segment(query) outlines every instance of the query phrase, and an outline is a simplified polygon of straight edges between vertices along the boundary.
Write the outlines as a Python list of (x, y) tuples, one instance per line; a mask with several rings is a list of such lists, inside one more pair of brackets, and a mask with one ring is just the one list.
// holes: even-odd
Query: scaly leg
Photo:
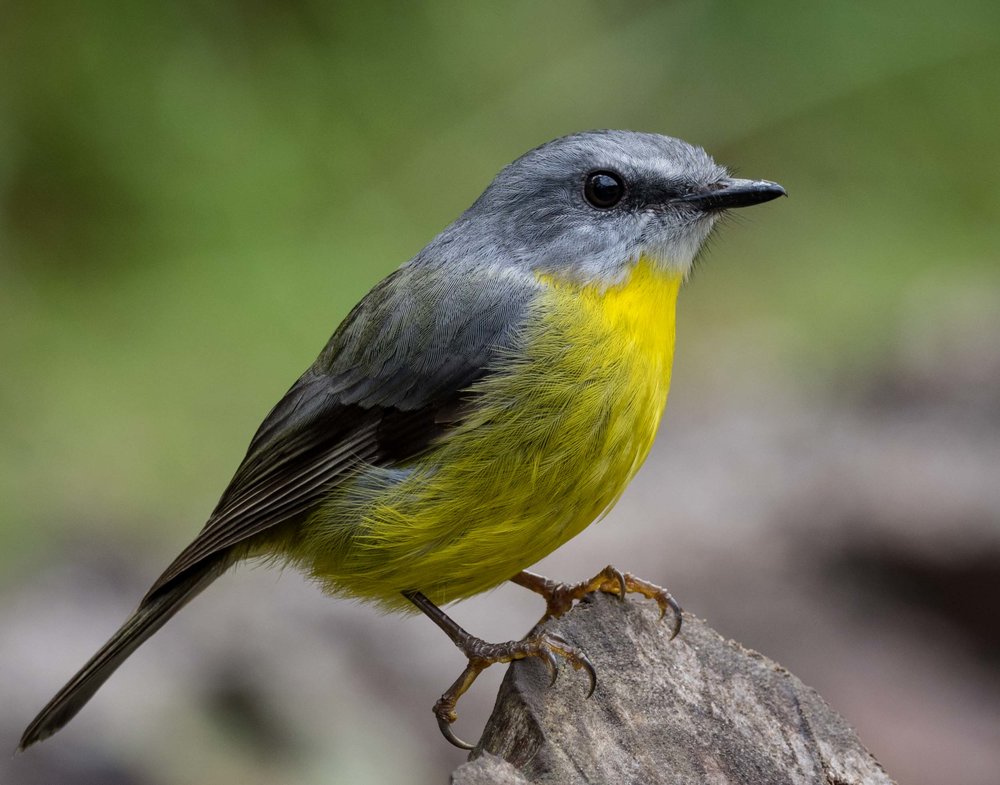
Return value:
[(682, 610), (676, 601), (666, 589), (640, 579), (628, 573), (623, 573), (610, 564), (592, 579), (575, 584), (562, 584), (528, 571), (522, 571), (510, 580), (544, 597), (547, 605), (545, 613), (540, 622), (561, 616), (571, 608), (574, 602), (593, 592), (600, 591), (618, 595), (623, 602), (627, 593), (637, 593), (657, 602), (661, 611), (661, 620), (670, 609), (674, 617), (671, 635), (671, 640), (679, 633), (682, 621)]
[(458, 700), (471, 686), (480, 673), (492, 664), (509, 662), (530, 657), (537, 657), (546, 665), (554, 685), (558, 671), (557, 655), (569, 662), (575, 670), (586, 670), (590, 683), (588, 698), (596, 688), (596, 673), (589, 659), (558, 635), (543, 631), (533, 634), (519, 641), (491, 644), (473, 636), (456, 623), (420, 592), (403, 592), (404, 596), (413, 603), (445, 632), (468, 659), (468, 664), (459, 677), (435, 704), (434, 710), (441, 732), (448, 741), (459, 748), (471, 750), (475, 746), (459, 739), (453, 732), (450, 725), (457, 720), (455, 709)]

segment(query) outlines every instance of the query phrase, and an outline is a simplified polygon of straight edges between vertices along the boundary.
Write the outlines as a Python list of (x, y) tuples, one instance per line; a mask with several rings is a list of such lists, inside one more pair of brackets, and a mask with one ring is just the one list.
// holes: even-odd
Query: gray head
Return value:
[(560, 138), (532, 150), (503, 169), (474, 204), (426, 249), (434, 256), (470, 259), (586, 282), (611, 283), (619, 279), (641, 256), (686, 275), (720, 215), (727, 209), (762, 203), (785, 193), (777, 183), (734, 179), (702, 149), (671, 137), (627, 131), (593, 131)]

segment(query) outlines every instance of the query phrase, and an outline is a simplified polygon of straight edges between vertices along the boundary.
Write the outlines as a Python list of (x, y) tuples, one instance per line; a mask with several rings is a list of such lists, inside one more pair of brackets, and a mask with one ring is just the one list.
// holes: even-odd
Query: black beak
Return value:
[(708, 189), (673, 199), (672, 202), (682, 202), (706, 210), (722, 210), (750, 206), (766, 202), (781, 196), (787, 196), (785, 189), (777, 183), (763, 180), (731, 179), (724, 180)]

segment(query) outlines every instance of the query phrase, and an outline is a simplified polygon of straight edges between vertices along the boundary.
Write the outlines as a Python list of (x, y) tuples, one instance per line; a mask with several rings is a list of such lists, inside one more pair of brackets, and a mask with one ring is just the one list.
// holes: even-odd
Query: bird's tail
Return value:
[(173, 615), (224, 571), (227, 565), (221, 560), (194, 570), (145, 600), (133, 614), (111, 638), (49, 702), (25, 730), (18, 747), (19, 751), (54, 734), (73, 718), (99, 688), (136, 648), (163, 626)]

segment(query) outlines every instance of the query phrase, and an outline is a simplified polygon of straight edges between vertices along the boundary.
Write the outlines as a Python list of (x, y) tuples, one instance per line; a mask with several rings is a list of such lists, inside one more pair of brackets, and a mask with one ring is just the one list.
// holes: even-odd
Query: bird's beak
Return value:
[(750, 206), (766, 202), (781, 196), (787, 196), (785, 189), (778, 184), (770, 181), (728, 178), (704, 190), (673, 199), (675, 203), (680, 202), (707, 210), (720, 210)]

